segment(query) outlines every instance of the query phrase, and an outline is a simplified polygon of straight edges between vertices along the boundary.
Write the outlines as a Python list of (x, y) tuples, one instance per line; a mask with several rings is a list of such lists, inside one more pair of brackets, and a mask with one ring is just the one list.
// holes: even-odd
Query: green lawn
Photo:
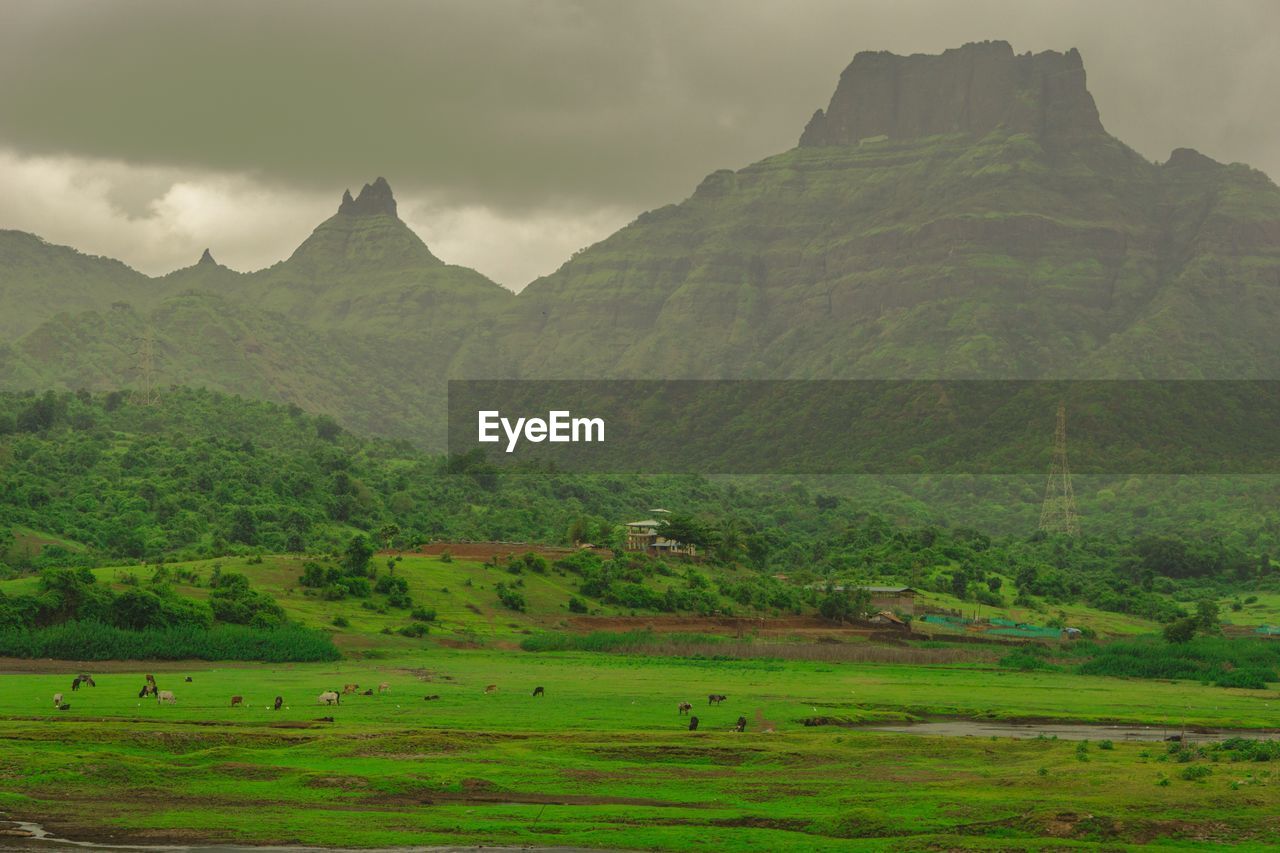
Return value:
[[(817, 715), (869, 719), (936, 714), (1270, 727), (1280, 721), (1280, 693), (1045, 673), (1007, 673), (974, 667), (668, 659), (430, 648), (393, 660), (287, 665), (155, 665), (160, 687), (177, 693), (174, 707), (136, 698), (142, 671), (99, 671), (97, 687), (69, 692), (70, 674), (8, 674), (0, 695), (0, 809), (84, 837), (106, 828), (127, 837), (372, 846), (468, 842), (671, 849), (1060, 849), (1064, 846), (1150, 842), (1173, 849), (1196, 849), (1209, 839), (1263, 844), (1280, 842), (1273, 816), (1280, 808), (1280, 784), (1265, 765), (1196, 760), (1211, 769), (1203, 781), (1184, 780), (1162, 744), (1090, 746), (1083, 762), (1076, 743), (903, 736), (833, 727), (804, 727), (803, 718)], [(351, 682), (373, 687), (385, 680), (392, 688), (384, 695), (346, 697), (338, 708), (316, 705), (319, 691)], [(692, 701), (701, 731), (689, 733), (675, 706)], [(56, 712), (50, 696), (62, 690), (73, 708)], [(750, 721), (744, 735), (728, 731), (740, 714)], [(708, 692), (728, 694), (723, 706), (707, 706)], [(277, 693), (287, 701), (280, 713), (266, 707)], [(230, 707), (231, 695), (244, 695), (246, 707)]]

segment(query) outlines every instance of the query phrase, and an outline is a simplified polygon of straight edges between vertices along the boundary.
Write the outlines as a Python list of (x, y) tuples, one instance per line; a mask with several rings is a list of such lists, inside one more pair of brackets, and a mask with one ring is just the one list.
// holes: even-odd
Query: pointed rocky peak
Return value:
[(886, 52), (860, 52), (842, 74), (827, 110), (816, 111), (799, 139), (802, 147), (849, 145), (875, 136), (899, 139), (958, 133), (980, 136), (997, 129), (1029, 133), (1046, 143), (1071, 142), (1104, 132), (1092, 97), (1086, 88), (1084, 66), (1078, 51), (1015, 54), (1010, 44), (1001, 40), (972, 43), (934, 55), (901, 56)]
[(197, 266), (220, 266), (213, 257), (211, 253), (210, 249), (206, 248), (197, 263)]
[(358, 196), (353, 199), (349, 190), (345, 191), (338, 213), (356, 216), (385, 215), (397, 217), (397, 207), (391, 188), (385, 178), (377, 177), (372, 183), (364, 185)]

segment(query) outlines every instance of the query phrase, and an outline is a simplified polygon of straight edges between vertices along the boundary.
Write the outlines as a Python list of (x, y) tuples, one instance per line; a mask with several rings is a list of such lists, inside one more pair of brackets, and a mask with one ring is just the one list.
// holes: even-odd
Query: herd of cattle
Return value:
[[(341, 691), (328, 690), (318, 694), (317, 703), (328, 706), (341, 704), (341, 696), (346, 695), (374, 696), (374, 688), (369, 688), (361, 692), (359, 684), (349, 683), (344, 685)], [(158, 690), (154, 674), (147, 673), (145, 677), (145, 682), (138, 694), (139, 698), (155, 697), (159, 704), (176, 704), (176, 695), (171, 690)], [(680, 702), (677, 707), (678, 715), (689, 715), (688, 730), (697, 731), (699, 724), (699, 717), (690, 715), (693, 705), (688, 702)], [(96, 687), (94, 679), (89, 674), (79, 674), (72, 680), (71, 691), (78, 691), (82, 685)], [(64, 693), (58, 692), (53, 695), (53, 706), (62, 711), (70, 710), (71, 705), (64, 700)], [(708, 694), (708, 705), (718, 705), (729, 697), (722, 694)], [(733, 730), (744, 733), (747, 723), (746, 716), (739, 716)], [(230, 707), (244, 706), (244, 696), (234, 694), (230, 699)], [(284, 706), (283, 696), (277, 695), (272, 704), (272, 710), (278, 711)], [(390, 691), (391, 687), (388, 682), (381, 682), (377, 687), (377, 693), (382, 694)], [(545, 697), (544, 687), (536, 686), (532, 693), (533, 697)], [(497, 693), (497, 684), (490, 684), (483, 689), (486, 694)], [(424, 701), (440, 700), (438, 693), (423, 696)], [(183, 681), (190, 683), (194, 680), (188, 675)]]

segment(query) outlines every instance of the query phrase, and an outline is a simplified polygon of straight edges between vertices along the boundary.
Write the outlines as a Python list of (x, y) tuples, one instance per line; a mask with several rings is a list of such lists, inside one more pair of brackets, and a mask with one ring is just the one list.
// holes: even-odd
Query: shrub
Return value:
[(423, 622), (430, 622), (435, 621), (437, 614), (433, 608), (419, 606), (412, 609), (410, 613), (411, 618)]
[(495, 591), (502, 605), (512, 610), (523, 612), (526, 607), (526, 600), (522, 593), (500, 581), (495, 587)]
[(264, 629), (238, 625), (220, 625), (209, 628), (188, 625), (132, 631), (96, 622), (73, 621), (37, 629), (11, 629), (0, 631), (0, 656), (27, 658), (51, 658), (63, 660), (177, 660), (184, 659), (283, 662), (331, 661), (341, 657), (329, 636), (320, 631), (289, 625)]

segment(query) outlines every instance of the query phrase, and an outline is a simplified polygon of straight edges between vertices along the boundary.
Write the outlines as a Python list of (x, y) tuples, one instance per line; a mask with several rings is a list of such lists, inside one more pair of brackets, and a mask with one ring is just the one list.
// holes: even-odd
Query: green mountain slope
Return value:
[(1006, 43), (973, 44), (937, 57), (860, 54), (843, 75), (828, 111), (817, 113), (796, 149), (737, 171), (713, 172), (687, 201), (648, 213), (525, 289), (508, 328), (510, 351), (528, 374), (566, 376), (575, 373), (704, 377), (789, 377), (1280, 376), (1280, 354), (1269, 328), (1280, 314), (1280, 191), (1260, 173), (1180, 150), (1164, 165), (1152, 165), (1101, 129), (1077, 53), (1016, 56)]

